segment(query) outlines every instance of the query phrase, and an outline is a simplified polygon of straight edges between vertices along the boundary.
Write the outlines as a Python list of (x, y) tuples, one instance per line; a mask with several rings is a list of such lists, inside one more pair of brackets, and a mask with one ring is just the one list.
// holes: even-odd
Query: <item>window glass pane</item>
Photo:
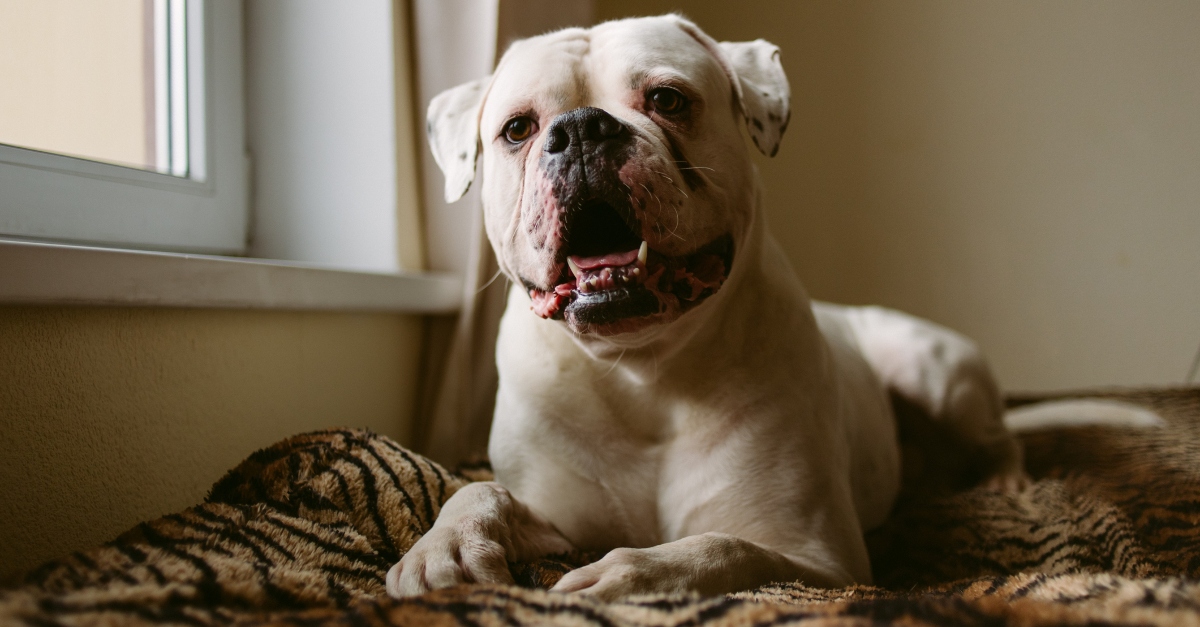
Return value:
[(0, 143), (183, 176), (189, 175), (187, 13), (184, 0), (0, 0)]

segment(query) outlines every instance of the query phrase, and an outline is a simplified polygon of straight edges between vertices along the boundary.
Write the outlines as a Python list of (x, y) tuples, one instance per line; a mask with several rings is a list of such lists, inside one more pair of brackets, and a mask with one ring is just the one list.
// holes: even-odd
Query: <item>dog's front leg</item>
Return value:
[(551, 589), (555, 591), (578, 592), (607, 600), (615, 600), (632, 594), (694, 592), (706, 595), (715, 595), (753, 588), (776, 581), (801, 581), (809, 586), (836, 587), (853, 582), (848, 573), (830, 571), (804, 566), (797, 560), (752, 542), (725, 533), (709, 532), (648, 548), (620, 548), (612, 550), (601, 560), (568, 573)]
[(512, 496), (505, 488), (493, 481), (468, 484), (447, 500), (433, 526), (386, 575), (387, 594), (397, 598), (421, 594), (427, 591), (471, 582), (484, 583), (514, 583), (506, 562), (527, 560), (544, 555), (570, 551), (573, 547), (554, 527)]

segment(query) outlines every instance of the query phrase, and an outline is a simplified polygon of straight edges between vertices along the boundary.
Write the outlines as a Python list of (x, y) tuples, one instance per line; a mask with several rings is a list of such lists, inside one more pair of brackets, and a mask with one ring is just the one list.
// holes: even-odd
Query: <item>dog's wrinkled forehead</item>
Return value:
[(430, 102), (427, 128), (434, 157), (446, 176), (445, 196), (450, 203), (463, 195), (476, 176), (476, 159), (480, 147), (495, 140), (505, 121), (520, 114), (538, 118), (588, 106), (609, 110), (636, 109), (640, 88), (655, 81), (691, 86), (698, 94), (730, 96), (735, 111), (741, 115), (754, 145), (766, 155), (774, 156), (789, 120), (790, 92), (777, 47), (763, 40), (744, 42), (716, 42), (690, 22), (676, 15), (611, 21), (588, 29), (572, 28), (514, 43), (501, 60), (495, 74), (445, 91)]
[(569, 29), (518, 42), (508, 51), (496, 73), (483, 111), (481, 130), (485, 134), (516, 113), (558, 113), (584, 106), (594, 106), (611, 110), (632, 107), (642, 96), (636, 92), (646, 81), (670, 79), (690, 85), (705, 93), (734, 95), (729, 78), (712, 52), (693, 36), (681, 28), (677, 19), (653, 18), (627, 22), (609, 22), (590, 29)]

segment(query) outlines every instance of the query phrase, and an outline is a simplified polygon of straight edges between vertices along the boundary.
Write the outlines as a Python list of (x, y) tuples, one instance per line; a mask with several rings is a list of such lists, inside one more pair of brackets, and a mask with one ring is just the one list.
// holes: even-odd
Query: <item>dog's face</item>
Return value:
[(605, 23), (590, 29), (570, 29), (518, 42), (505, 54), (492, 77), (447, 91), (431, 103), (429, 131), (435, 155), (447, 176), (447, 198), (461, 197), (473, 178), (477, 147), (483, 150), (483, 198), (486, 228), (502, 269), (529, 292), (536, 315), (565, 322), (578, 334), (617, 335), (669, 323), (717, 292), (729, 274), (754, 212), (754, 174), (740, 129), (744, 122), (759, 150), (773, 155), (787, 123), (789, 93), (775, 47), (765, 42), (719, 44), (676, 15)]

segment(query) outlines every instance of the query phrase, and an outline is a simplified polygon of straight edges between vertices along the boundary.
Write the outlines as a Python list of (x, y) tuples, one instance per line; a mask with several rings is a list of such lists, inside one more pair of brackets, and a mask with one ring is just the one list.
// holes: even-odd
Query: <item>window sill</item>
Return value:
[(343, 270), (282, 261), (171, 253), (150, 252), (0, 239), (0, 304), (40, 304), (336, 311), (358, 311), (430, 314), (455, 313), (462, 304), (462, 281), (454, 275), (431, 273), (388, 274)]

